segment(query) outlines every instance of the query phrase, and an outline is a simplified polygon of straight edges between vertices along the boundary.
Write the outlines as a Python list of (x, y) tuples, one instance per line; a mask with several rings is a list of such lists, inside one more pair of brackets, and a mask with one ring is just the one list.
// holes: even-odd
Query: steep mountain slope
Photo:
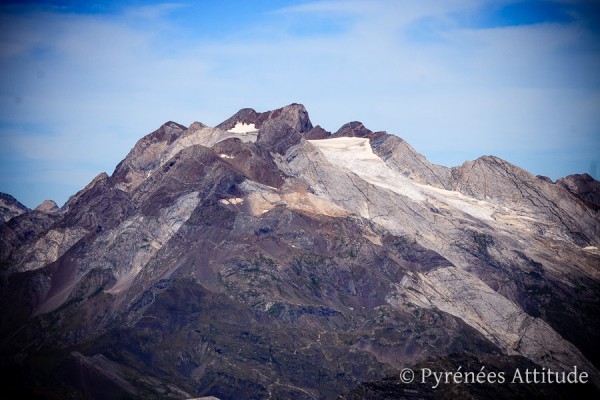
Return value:
[(12, 196), (4, 193), (0, 193), (0, 224), (6, 222), (15, 216), (22, 214), (28, 211), (28, 208), (19, 202)]
[(562, 186), (575, 196), (585, 201), (589, 205), (596, 209), (600, 208), (600, 183), (594, 179), (588, 174), (575, 174), (559, 179), (556, 183), (561, 186)]
[[(574, 365), (588, 374), (590, 382), (554, 391), (534, 385), (516, 391), (517, 395), (572, 395), (572, 390), (594, 393), (600, 385), (600, 324), (596, 314), (600, 303), (600, 219), (593, 201), (597, 184), (586, 179), (585, 190), (539, 178), (495, 157), (484, 157), (451, 169), (431, 164), (400, 138), (383, 132), (372, 132), (357, 121), (345, 125), (333, 134), (313, 126), (303, 105), (295, 104), (261, 114), (245, 108), (213, 129), (197, 122), (187, 128), (171, 121), (140, 140), (111, 176), (101, 174), (56, 212), (29, 211), (0, 226), (0, 260), (2, 268), (0, 346), (2, 371), (18, 389), (43, 398), (187, 398), (212, 395), (222, 399), (261, 398), (332, 398), (343, 396), (442, 398), (452, 389), (436, 391), (398, 384), (401, 369), (426, 365), (453, 368), (481, 365), (497, 368), (539, 367), (568, 372)], [(490, 385), (485, 394), (503, 396), (513, 389)]]

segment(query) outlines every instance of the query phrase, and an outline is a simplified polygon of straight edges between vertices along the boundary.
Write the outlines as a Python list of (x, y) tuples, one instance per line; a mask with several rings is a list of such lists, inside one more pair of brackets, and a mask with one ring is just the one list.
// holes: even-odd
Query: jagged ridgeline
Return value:
[[(303, 105), (293, 104), (267, 113), (245, 108), (214, 128), (195, 122), (189, 128), (170, 121), (140, 140), (110, 176), (103, 172), (59, 209), (51, 202), (30, 211), (8, 195), (0, 197), (3, 222), (0, 226), (1, 304), (0, 358), (6, 393), (21, 393), (23, 397), (51, 399), (187, 398), (213, 396), (220, 399), (501, 398), (570, 398), (597, 395), (600, 382), (600, 251), (600, 184), (588, 175), (572, 175), (556, 182), (535, 176), (499, 158), (486, 156), (451, 169), (430, 163), (401, 138), (385, 132), (373, 132), (357, 121), (348, 123), (334, 133), (313, 126)], [(439, 371), (476, 370), (511, 371), (528, 368), (586, 371), (588, 384), (563, 385), (493, 384), (450, 385), (402, 384), (400, 371), (425, 367)]]

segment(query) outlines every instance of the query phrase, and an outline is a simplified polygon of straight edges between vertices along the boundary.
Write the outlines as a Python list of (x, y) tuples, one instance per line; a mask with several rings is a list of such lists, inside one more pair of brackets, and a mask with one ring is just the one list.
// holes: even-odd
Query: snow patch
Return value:
[(333, 164), (345, 168), (371, 184), (387, 189), (416, 201), (423, 201), (428, 198), (433, 199), (446, 205), (459, 210), (476, 218), (490, 221), (494, 221), (492, 215), (495, 211), (494, 206), (489, 203), (466, 196), (458, 192), (442, 189), (418, 183), (406, 177), (399, 172), (391, 168), (373, 152), (368, 139), (364, 138), (341, 137), (337, 138), (308, 141), (320, 150), (327, 160)]
[(231, 198), (227, 199), (222, 199), (219, 201), (223, 204), (228, 205), (234, 205), (238, 204), (243, 203), (244, 199), (242, 198)]
[(318, 148), (329, 162), (335, 165), (340, 166), (352, 172), (371, 184), (387, 189), (416, 201), (423, 201), (425, 198), (419, 189), (406, 177), (387, 166), (384, 161), (374, 154), (369, 143), (369, 139), (364, 138), (342, 137), (337, 138), (318, 140), (309, 140), (309, 142)]
[(492, 215), (495, 211), (495, 207), (486, 201), (474, 199), (456, 191), (452, 191), (418, 183), (414, 184), (422, 189), (421, 190), (429, 196), (476, 218), (490, 221), (494, 221)]
[(592, 254), (599, 255), (600, 255), (600, 250), (595, 246), (588, 246), (581, 249), (584, 251)]
[(230, 155), (222, 153), (218, 155), (222, 158), (228, 159), (232, 159), (235, 157), (232, 155)]
[(165, 154), (161, 157), (160, 166), (165, 164), (180, 151), (188, 147), (196, 145), (201, 145), (207, 147), (212, 147), (217, 143), (232, 138), (237, 138), (244, 142), (256, 142), (258, 133), (255, 131), (249, 131), (244, 133), (234, 132), (233, 130), (225, 131), (220, 129), (205, 127), (201, 127), (197, 129), (189, 129), (183, 135), (170, 145)]
[(237, 122), (235, 126), (231, 129), (228, 130), (228, 132), (235, 133), (243, 134), (246, 133), (255, 132), (259, 130), (256, 128), (254, 123), (248, 123), (248, 124), (241, 122)]

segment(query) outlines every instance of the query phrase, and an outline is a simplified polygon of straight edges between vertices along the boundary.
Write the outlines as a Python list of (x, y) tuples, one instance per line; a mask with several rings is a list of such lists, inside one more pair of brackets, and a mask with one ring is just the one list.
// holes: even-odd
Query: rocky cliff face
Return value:
[(0, 224), (6, 222), (12, 218), (16, 216), (20, 215), (30, 210), (25, 206), (19, 202), (12, 196), (4, 193), (0, 193)]
[[(211, 395), (221, 399), (262, 398), (446, 398), (449, 393), (480, 396), (566, 396), (595, 394), (600, 384), (600, 323), (596, 313), (600, 304), (600, 220), (596, 203), (598, 183), (590, 178), (569, 177), (554, 184), (495, 157), (484, 157), (450, 169), (432, 164), (400, 138), (383, 132), (372, 132), (357, 121), (345, 125), (333, 134), (312, 125), (304, 106), (295, 104), (262, 114), (245, 108), (215, 128), (196, 122), (187, 128), (170, 121), (138, 142), (110, 177), (102, 173), (58, 210), (32, 210), (0, 226), (1, 301), (0, 349), (3, 372), (17, 388), (42, 397), (105, 398), (187, 398)], [(399, 380), (400, 370), (426, 365), (444, 368), (488, 367), (507, 371), (517, 368), (544, 368), (568, 372), (574, 365), (588, 374), (590, 383), (551, 390), (539, 385), (512, 386), (488, 385), (484, 389), (448, 386), (438, 391), (415, 384), (403, 385)]]
[(588, 174), (574, 174), (558, 180), (556, 183), (566, 189), (571, 193), (585, 202), (590, 206), (597, 209), (600, 208), (600, 183), (594, 179)]

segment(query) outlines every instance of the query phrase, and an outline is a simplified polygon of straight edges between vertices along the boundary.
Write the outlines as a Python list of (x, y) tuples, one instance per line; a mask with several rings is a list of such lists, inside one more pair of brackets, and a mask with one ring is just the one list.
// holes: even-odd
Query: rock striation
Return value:
[[(245, 108), (214, 128), (195, 121), (189, 128), (170, 121), (140, 140), (110, 176), (103, 172), (59, 209), (51, 205), (21, 212), (0, 226), (0, 368), (13, 390), (44, 397), (101, 398), (205, 398), (234, 399), (279, 398), (317, 399), (350, 398), (447, 398), (452, 393), (471, 398), (498, 397), (596, 396), (600, 385), (600, 321), (596, 316), (600, 301), (600, 225), (597, 182), (588, 175), (573, 175), (555, 182), (533, 175), (497, 157), (487, 156), (450, 168), (432, 164), (398, 136), (369, 130), (361, 122), (349, 122), (333, 134), (313, 125), (303, 105), (295, 104), (264, 113)], [(589, 384), (551, 389), (545, 386), (446, 386), (438, 390), (398, 382), (400, 370), (425, 366), (442, 369), (483, 367), (509, 372), (521, 367), (566, 371), (575, 366), (589, 374)]]

